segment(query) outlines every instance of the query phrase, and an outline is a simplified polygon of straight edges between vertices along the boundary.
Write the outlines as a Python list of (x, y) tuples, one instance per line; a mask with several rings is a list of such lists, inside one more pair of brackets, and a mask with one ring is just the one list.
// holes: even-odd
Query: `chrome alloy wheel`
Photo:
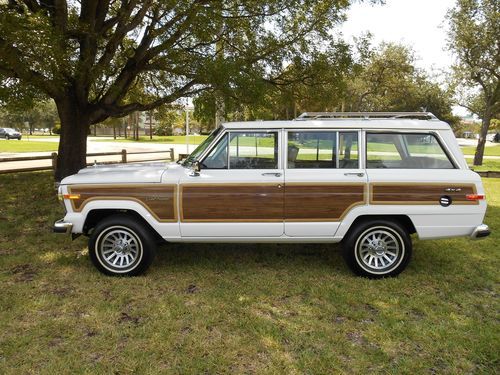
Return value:
[(390, 228), (386, 227), (372, 227), (361, 234), (356, 242), (355, 249), (355, 254), (358, 264), (364, 269), (369, 272), (377, 274), (383, 274), (389, 272), (400, 264), (404, 256), (404, 243), (399, 234)]
[(113, 226), (102, 232), (97, 240), (98, 251), (97, 252), (99, 262), (107, 269), (117, 273), (127, 272), (135, 268), (142, 258), (143, 253), (143, 249), (141, 240), (133, 231), (128, 228), (120, 226)]

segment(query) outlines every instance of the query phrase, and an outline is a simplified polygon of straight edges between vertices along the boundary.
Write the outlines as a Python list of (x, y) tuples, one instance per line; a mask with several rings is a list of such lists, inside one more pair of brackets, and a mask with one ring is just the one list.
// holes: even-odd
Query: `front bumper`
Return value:
[(481, 224), (475, 228), (470, 237), (473, 239), (477, 239), (482, 238), (489, 236), (491, 232), (487, 224)]
[(71, 233), (71, 232), (73, 225), (72, 223), (64, 222), (64, 220), (62, 219), (57, 221), (56, 221), (53, 226), (53, 232), (56, 233)]

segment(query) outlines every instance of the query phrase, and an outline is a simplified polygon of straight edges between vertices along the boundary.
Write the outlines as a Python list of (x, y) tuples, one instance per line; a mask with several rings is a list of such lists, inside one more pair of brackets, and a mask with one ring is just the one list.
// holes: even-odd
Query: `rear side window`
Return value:
[(229, 146), (229, 159), (230, 169), (274, 169), (278, 168), (278, 132), (231, 132)]
[(319, 131), (288, 131), (288, 155), (287, 166), (289, 169), (336, 168), (358, 168), (358, 162), (359, 158), (358, 151), (358, 132)]
[(367, 133), (366, 152), (367, 156), (366, 161), (366, 165), (368, 169), (381, 168), (406, 169), (454, 169), (453, 164), (437, 139), (433, 134), (385, 133)]

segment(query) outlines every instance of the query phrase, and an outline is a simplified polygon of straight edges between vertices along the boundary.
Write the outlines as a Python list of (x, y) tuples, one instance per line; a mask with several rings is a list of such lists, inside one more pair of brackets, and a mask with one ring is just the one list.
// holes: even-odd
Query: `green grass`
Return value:
[[(495, 144), (490, 146), (486, 146), (485, 149), (484, 155), (489, 156), (500, 156), (500, 144)], [(466, 147), (461, 147), (462, 151), (464, 155), (472, 155), (472, 157), (475, 153), (476, 147), (474, 146), (468, 146)]]
[(483, 159), (483, 164), (480, 166), (473, 166), (473, 157), (466, 157), (466, 160), (470, 168), (474, 169), (476, 171), (500, 171), (500, 159)]
[(59, 138), (59, 135), (48, 135), (50, 134), (42, 135), (33, 135), (23, 134), (23, 137), (28, 139), (50, 139)]
[(54, 142), (43, 142), (39, 141), (33, 142), (23, 139), (21, 141), (15, 140), (4, 141), (0, 141), (0, 153), (3, 152), (15, 153), (20, 152), (42, 152), (57, 151), (58, 147), (58, 143)]
[(327, 373), (442, 373), (446, 374), (469, 373), (491, 374), (498, 371), (500, 347), (499, 304), (500, 179), (484, 179), (490, 204), (485, 222), (493, 228), (492, 236), (479, 242), (463, 238), (434, 241), (415, 241), (414, 257), (407, 270), (397, 278), (373, 281), (353, 276), (342, 261), (337, 246), (322, 244), (309, 245), (241, 244), (236, 245), (176, 244), (162, 247), (150, 271), (141, 278), (112, 278), (101, 275), (89, 263), (85, 237), (74, 240), (50, 232), (51, 223), (64, 215), (54, 195), (52, 178), (48, 172), (0, 175), (0, 374), (38, 373)]

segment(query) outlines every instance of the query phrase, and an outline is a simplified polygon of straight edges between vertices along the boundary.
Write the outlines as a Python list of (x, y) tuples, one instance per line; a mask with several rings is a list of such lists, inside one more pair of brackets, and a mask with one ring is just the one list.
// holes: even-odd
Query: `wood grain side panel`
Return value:
[(145, 184), (143, 185), (89, 185), (70, 187), (69, 190), (71, 194), (79, 194), (81, 198), (72, 200), (73, 207), (76, 212), (80, 212), (88, 202), (95, 200), (129, 200), (137, 202), (146, 208), (158, 221), (167, 222), (173, 222), (177, 221), (176, 206), (176, 192), (177, 188), (176, 185), (169, 185), (159, 184), (157, 185)]
[(285, 221), (339, 221), (353, 206), (362, 205), (366, 203), (365, 192), (365, 184), (324, 184), (320, 185), (308, 184), (287, 184), (285, 195)]
[(206, 184), (198, 184), (194, 185), (181, 185), (181, 220), (185, 222), (246, 222), (283, 221), (283, 186), (279, 187), (278, 184), (230, 185), (219, 184), (215, 185)]
[[(387, 183), (379, 184), (375, 183), (370, 185), (370, 204), (422, 204), (439, 205), (439, 201), (440, 197), (446, 195), (451, 197), (453, 204), (469, 204), (473, 205), (479, 203), (476, 201), (469, 201), (465, 198), (467, 194), (475, 194), (476, 190), (475, 185), (465, 184), (409, 184), (397, 183), (391, 184)], [(446, 191), (447, 188), (460, 189), (460, 192), (454, 192)]]

